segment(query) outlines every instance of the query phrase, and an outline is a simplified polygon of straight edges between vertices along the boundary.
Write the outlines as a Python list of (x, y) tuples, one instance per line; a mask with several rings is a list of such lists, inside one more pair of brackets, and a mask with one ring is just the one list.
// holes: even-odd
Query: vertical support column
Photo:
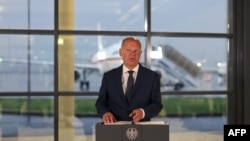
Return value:
[(250, 61), (249, 63), (250, 57), (250, 39), (249, 41), (250, 35), (250, 2), (249, 0), (245, 0), (244, 7), (245, 11), (244, 18), (245, 22), (244, 23), (244, 40), (244, 51), (245, 55), (244, 60), (244, 79), (245, 77), (244, 84), (244, 111), (243, 109), (244, 115), (244, 119), (243, 123), (246, 124), (250, 124), (250, 115), (249, 108), (248, 108), (250, 105), (249, 103), (250, 99), (250, 87), (249, 89), (250, 81), (250, 73), (249, 75), (250, 69)]
[(152, 49), (151, 40), (151, 0), (144, 0), (144, 5), (145, 3), (144, 7), (145, 11), (144, 9), (144, 29), (147, 35), (145, 38), (146, 42), (145, 45), (146, 43), (145, 50), (145, 64), (147, 68), (151, 68), (151, 54), (150, 54)]
[(250, 5), (250, 0), (243, 0), (239, 1), (237, 0), (233, 0), (233, 8), (234, 12), (233, 16), (234, 20), (233, 38), (233, 45), (231, 53), (231, 57), (233, 57), (233, 67), (230, 67), (229, 72), (233, 69), (229, 76), (230, 80), (229, 79), (229, 84), (228, 107), (228, 124), (250, 124), (250, 114), (249, 110), (250, 102), (249, 104), (250, 98), (250, 89), (249, 85), (250, 83), (250, 73), (249, 75), (250, 67), (249, 57), (250, 51), (249, 47), (250, 43), (249, 39), (250, 37), (250, 9), (249, 11)]
[[(70, 35), (59, 35), (58, 44), (58, 88), (59, 92), (75, 91), (74, 90), (74, 36)], [(58, 112), (59, 118), (58, 124), (59, 126), (58, 132), (59, 134), (59, 140), (62, 141), (74, 141), (74, 121), (75, 117), (74, 108), (74, 96), (59, 96), (59, 103), (58, 101), (59, 107), (59, 114)], [(59, 0), (59, 30), (70, 30), (74, 29), (74, 0)]]

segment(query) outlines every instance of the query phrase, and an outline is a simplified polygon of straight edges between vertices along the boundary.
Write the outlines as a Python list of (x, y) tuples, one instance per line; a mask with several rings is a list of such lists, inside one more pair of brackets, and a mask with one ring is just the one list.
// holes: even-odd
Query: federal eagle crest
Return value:
[(137, 138), (138, 134), (138, 132), (136, 128), (128, 128), (126, 132), (126, 135), (129, 140), (135, 140)]

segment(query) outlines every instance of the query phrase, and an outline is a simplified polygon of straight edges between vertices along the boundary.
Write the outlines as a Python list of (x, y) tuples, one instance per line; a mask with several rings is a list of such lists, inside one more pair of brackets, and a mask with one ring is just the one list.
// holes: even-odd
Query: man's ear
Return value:
[(119, 49), (119, 53), (121, 57), (123, 54), (123, 50), (121, 49)]

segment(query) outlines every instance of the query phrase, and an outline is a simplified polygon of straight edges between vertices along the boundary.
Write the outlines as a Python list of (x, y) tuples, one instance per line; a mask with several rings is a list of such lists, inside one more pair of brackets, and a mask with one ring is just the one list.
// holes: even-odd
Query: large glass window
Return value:
[[(28, 74), (27, 69), (28, 64), (27, 63), (27, 56), (28, 52), (27, 47), (28, 45), (27, 40), (27, 36), (23, 35), (1, 35), (0, 38), (1, 42), (1, 46), (0, 57), (1, 57), (0, 70), (1, 71), (0, 76), (1, 80), (0, 85), (0, 90), (1, 92), (10, 91), (27, 91), (27, 78)], [(25, 61), (24, 62), (23, 64), (21, 60)]]
[(54, 121), (53, 114), (54, 116), (53, 105), (53, 97), (45, 96), (47, 97), (24, 96), (14, 97), (4, 96), (6, 97), (1, 96), (0, 99), (1, 116), (0, 121), (0, 139), (8, 141), (12, 140), (27, 141), (31, 140), (42, 141), (47, 140), (52, 141), (54, 137)]
[(175, 38), (171, 37), (167, 38), (157, 37), (153, 37), (152, 40), (153, 51), (152, 60), (152, 69), (156, 71), (161, 74), (162, 89), (163, 91), (174, 90), (194, 91), (199, 90), (226, 90), (227, 88), (227, 39), (209, 38)]
[(221, 1), (213, 0), (173, 0), (175, 1), (167, 0), (151, 0), (152, 4), (151, 8), (152, 14), (152, 31), (180, 32), (196, 32), (219, 33), (227, 33), (227, 6), (228, 0), (219, 0)]
[(158, 116), (152, 119), (166, 121), (170, 126), (170, 141), (190, 139), (196, 141), (202, 140), (206, 141), (223, 140), (223, 126), (226, 122), (227, 112), (227, 67), (229, 34), (227, 30), (229, 26), (227, 8), (229, 0), (151, 0), (150, 2), (146, 0), (120, 1), (111, 0), (107, 1), (99, 0), (60, 0), (56, 1), (50, 0), (37, 1), (33, 0), (0, 0), (0, 128), (0, 140), (17, 139), (21, 141), (32, 140), (52, 140), (58, 141), (63, 140), (76, 140), (95, 141), (95, 124), (101, 121), (95, 110), (95, 103), (101, 83), (103, 73), (122, 64), (119, 52), (122, 39), (127, 36), (136, 36), (141, 42), (143, 51), (140, 63), (159, 73), (161, 77), (162, 100), (164, 107)]
[[(74, 61), (75, 59), (75, 91), (87, 91), (96, 92), (99, 90), (103, 73), (114, 68), (119, 66), (122, 65), (122, 60), (119, 53), (119, 50), (121, 46), (121, 43), (122, 39), (126, 36), (104, 36), (98, 35), (100, 36), (75, 36), (75, 47), (74, 51), (75, 55)], [(145, 43), (144, 38), (140, 37), (137, 38), (142, 42), (142, 50), (143, 52), (140, 60), (141, 64), (145, 65), (144, 61), (145, 47)]]
[(53, 37), (44, 35), (1, 35), (0, 38), (1, 43), (0, 60), (0, 81), (0, 92), (17, 92), (38, 91), (54, 91), (54, 63), (53, 59), (54, 59)]
[(29, 28), (36, 29), (53, 29), (54, 25), (54, 5), (53, 1), (49, 0), (38, 1), (30, 0), (1, 0), (0, 3), (0, 28), (3, 29), (31, 29)]
[(140, 0), (126, 1), (127, 2), (114, 0), (105, 1), (105, 3), (101, 0), (87, 1), (89, 0), (75, 0), (75, 11), (74, 17), (75, 19), (75, 27), (72, 29), (81, 30), (104, 30), (127, 31), (144, 31), (144, 0)]

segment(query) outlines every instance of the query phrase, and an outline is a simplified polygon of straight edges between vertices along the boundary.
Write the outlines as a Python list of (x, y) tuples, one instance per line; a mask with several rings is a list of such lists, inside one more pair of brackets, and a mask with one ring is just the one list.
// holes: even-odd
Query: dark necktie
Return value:
[(127, 83), (127, 87), (125, 95), (128, 96), (131, 91), (134, 84), (133, 72), (135, 71), (128, 71), (129, 75)]

